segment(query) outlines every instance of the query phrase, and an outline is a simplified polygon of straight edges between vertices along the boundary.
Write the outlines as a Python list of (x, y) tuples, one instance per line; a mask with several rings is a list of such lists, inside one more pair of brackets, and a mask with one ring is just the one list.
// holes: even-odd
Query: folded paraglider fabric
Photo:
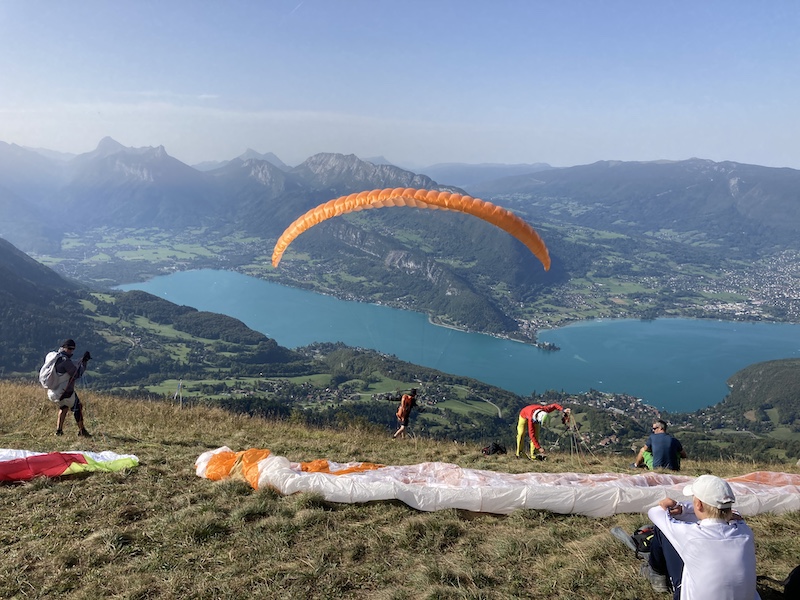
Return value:
[[(286, 495), (298, 492), (317, 492), (330, 502), (359, 503), (381, 500), (399, 500), (416, 509), (430, 511), (452, 508), (506, 515), (519, 508), (546, 510), (556, 513), (602, 517), (620, 513), (644, 513), (666, 496), (679, 500), (689, 500), (683, 494), (684, 487), (693, 481), (694, 477), (650, 472), (639, 474), (614, 473), (594, 474), (570, 473), (509, 473), (461, 468), (455, 464), (432, 462), (401, 466), (383, 466), (372, 463), (337, 463), (323, 459), (307, 463), (295, 463), (265, 450), (257, 450), (265, 455), (252, 466), (248, 480), (254, 488), (272, 488)], [(728, 479), (736, 495), (735, 509), (745, 516), (766, 512), (780, 513), (800, 510), (800, 475), (762, 471)], [(207, 471), (215, 465), (234, 464), (236, 453), (225, 447), (201, 454), (195, 464), (198, 477), (209, 477)], [(233, 468), (225, 475), (215, 468), (213, 480), (238, 476)]]
[(116, 471), (137, 466), (139, 462), (137, 457), (133, 455), (120, 455), (110, 451), (98, 452), (74, 451), (45, 453), (14, 449), (0, 449), (0, 482), (9, 482), (26, 481), (40, 476), (55, 477), (84, 472), (99, 471)]

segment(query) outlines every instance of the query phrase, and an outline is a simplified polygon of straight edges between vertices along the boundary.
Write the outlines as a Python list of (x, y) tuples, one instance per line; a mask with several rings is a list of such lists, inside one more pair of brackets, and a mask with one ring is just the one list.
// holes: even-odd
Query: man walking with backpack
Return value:
[(399, 423), (399, 427), (392, 437), (394, 439), (401, 438), (405, 438), (406, 431), (408, 426), (412, 408), (417, 407), (416, 397), (417, 395), (417, 389), (413, 388), (408, 394), (403, 394), (396, 415)]
[(80, 361), (76, 363), (72, 358), (76, 345), (74, 340), (68, 338), (62, 344), (54, 363), (54, 370), (58, 383), (54, 388), (48, 388), (48, 397), (53, 401), (58, 403), (59, 412), (57, 418), (57, 426), (56, 435), (63, 435), (63, 426), (68, 410), (72, 410), (74, 417), (79, 429), (78, 436), (85, 437), (92, 437), (84, 426), (81, 403), (74, 388), (76, 379), (82, 376), (91, 357), (90, 353), (86, 351)]

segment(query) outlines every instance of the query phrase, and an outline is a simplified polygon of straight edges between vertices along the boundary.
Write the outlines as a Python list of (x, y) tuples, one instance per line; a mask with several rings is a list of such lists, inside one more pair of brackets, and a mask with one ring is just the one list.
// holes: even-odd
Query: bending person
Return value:
[(566, 415), (570, 414), (570, 409), (564, 409), (559, 403), (546, 404), (548, 405), (536, 404), (532, 404), (525, 407), (520, 411), (518, 420), (517, 433), (516, 456), (520, 457), (522, 450), (522, 444), (525, 434), (526, 428), (530, 441), (530, 452), (529, 456), (533, 461), (536, 457), (536, 453), (543, 457), (546, 455), (539, 441), (539, 436), (540, 426), (546, 424), (550, 417), (550, 414), (556, 411), (561, 411)]

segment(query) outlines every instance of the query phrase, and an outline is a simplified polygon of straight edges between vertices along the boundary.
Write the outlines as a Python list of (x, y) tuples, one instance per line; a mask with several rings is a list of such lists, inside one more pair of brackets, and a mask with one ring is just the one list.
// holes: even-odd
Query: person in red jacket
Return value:
[(529, 455), (532, 460), (536, 458), (536, 451), (543, 458), (546, 454), (540, 444), (538, 437), (540, 426), (546, 423), (550, 417), (550, 413), (557, 411), (561, 411), (566, 415), (570, 415), (570, 408), (565, 409), (557, 403), (547, 404), (548, 405), (536, 404), (528, 405), (521, 410), (519, 414), (517, 433), (516, 457), (520, 457), (522, 450), (522, 444), (526, 428), (530, 439), (530, 453)]
[(400, 424), (398, 430), (394, 433), (393, 438), (404, 438), (406, 429), (409, 423), (410, 414), (412, 409), (417, 406), (416, 401), (417, 389), (411, 389), (409, 393), (402, 395), (399, 407), (396, 414), (398, 420)]

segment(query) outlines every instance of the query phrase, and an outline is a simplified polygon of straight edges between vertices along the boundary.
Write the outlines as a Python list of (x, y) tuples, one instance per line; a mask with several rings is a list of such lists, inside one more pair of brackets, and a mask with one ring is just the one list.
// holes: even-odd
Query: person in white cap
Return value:
[(665, 578), (671, 582), (675, 600), (760, 600), (756, 587), (756, 558), (753, 532), (740, 516), (731, 509), (736, 498), (728, 482), (714, 475), (702, 475), (683, 489), (684, 495), (692, 497), (692, 501), (680, 502), (667, 497), (648, 511), (648, 516), (656, 527), (648, 563), (643, 570), (656, 591), (667, 591)]

